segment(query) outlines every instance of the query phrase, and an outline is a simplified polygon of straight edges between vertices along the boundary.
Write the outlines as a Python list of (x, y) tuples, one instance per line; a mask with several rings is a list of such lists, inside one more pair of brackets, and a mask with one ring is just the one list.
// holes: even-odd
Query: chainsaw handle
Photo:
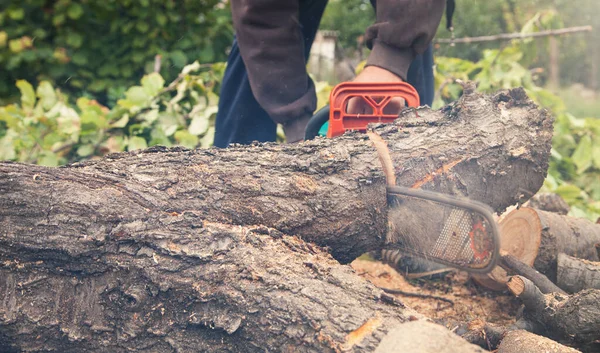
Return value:
[[(420, 103), (418, 93), (413, 86), (405, 82), (383, 83), (371, 83), (343, 82), (334, 87), (330, 94), (329, 104), (315, 113), (308, 123), (305, 129), (305, 140), (311, 140), (315, 138), (324, 124), (329, 121), (329, 127), (326, 136), (330, 138), (340, 135), (349, 130), (364, 131), (369, 123), (389, 123), (399, 117), (395, 114), (384, 114), (383, 109), (394, 97), (399, 97), (404, 99), (406, 106), (411, 107), (418, 107)], [(349, 100), (356, 97), (363, 100), (372, 108), (372, 113), (362, 114), (354, 114), (346, 112), (346, 106)]]
[(305, 129), (305, 140), (311, 140), (315, 138), (318, 134), (323, 125), (329, 120), (329, 116), (330, 112), (329, 105), (326, 106), (317, 111), (309, 121)]

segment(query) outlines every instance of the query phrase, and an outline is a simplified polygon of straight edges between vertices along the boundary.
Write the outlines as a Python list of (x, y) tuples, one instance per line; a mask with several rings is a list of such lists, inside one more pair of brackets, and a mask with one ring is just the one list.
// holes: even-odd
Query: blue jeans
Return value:
[[(227, 67), (222, 81), (217, 117), (216, 115), (214, 145), (223, 148), (232, 143), (248, 144), (254, 141), (265, 142), (275, 141), (277, 125), (261, 107), (254, 97), (249, 82), (244, 63), (235, 38), (227, 62)], [(434, 91), (432, 46), (430, 45), (427, 51), (414, 60), (408, 71), (407, 82), (414, 86), (420, 96), (421, 105), (432, 105)], [(299, 18), (305, 43), (305, 61), (309, 56), (311, 47), (320, 24), (321, 18), (327, 4), (327, 0), (300, 0), (300, 11)]]

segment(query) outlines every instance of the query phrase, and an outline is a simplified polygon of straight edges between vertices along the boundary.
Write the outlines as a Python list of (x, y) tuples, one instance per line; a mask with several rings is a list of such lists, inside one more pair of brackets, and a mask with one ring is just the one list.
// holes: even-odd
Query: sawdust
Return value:
[(496, 292), (480, 287), (469, 278), (468, 274), (461, 272), (449, 273), (442, 278), (436, 279), (415, 279), (407, 280), (390, 266), (377, 261), (357, 259), (351, 265), (358, 274), (377, 286), (409, 292), (441, 297), (449, 299), (455, 303), (452, 307), (442, 300), (431, 298), (420, 298), (394, 294), (405, 305), (428, 317), (437, 321), (450, 322), (456, 321), (463, 322), (468, 322), (475, 319), (481, 319), (489, 323), (505, 326), (515, 322), (515, 316), (520, 305), (519, 300), (507, 291), (503, 292)]

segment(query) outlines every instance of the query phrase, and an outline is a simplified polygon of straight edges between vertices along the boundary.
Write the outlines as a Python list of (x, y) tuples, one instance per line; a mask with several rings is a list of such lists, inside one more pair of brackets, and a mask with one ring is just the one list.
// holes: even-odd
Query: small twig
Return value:
[(387, 293), (393, 294), (397, 294), (406, 296), (422, 298), (427, 299), (432, 299), (442, 301), (450, 304), (450, 306), (454, 306), (455, 302), (450, 299), (444, 298), (444, 297), (427, 294), (424, 294), (412, 292), (408, 292), (400, 290), (381, 287), (377, 287)]
[(520, 261), (515, 257), (504, 251), (500, 252), (501, 257), (500, 266), (506, 270), (510, 270), (517, 274), (530, 280), (545, 294), (554, 292), (562, 294), (567, 294), (564, 290), (560, 288), (545, 276), (526, 264)]
[(572, 27), (555, 30), (549, 30), (530, 33), (506, 33), (488, 36), (468, 37), (453, 39), (440, 39), (436, 40), (436, 43), (442, 43), (446, 44), (457, 43), (466, 43), (485, 42), (503, 40), (522, 39), (535, 37), (556, 36), (581, 32), (589, 32), (592, 30), (592, 26), (581, 26), (579, 27)]
[(158, 73), (159, 71), (160, 73), (161, 64), (161, 60), (162, 56), (159, 54), (158, 53), (155, 57), (154, 66), (154, 72)]
[(53, 149), (52, 150), (53, 153), (58, 153), (67, 149), (70, 149), (76, 143), (72, 142), (67, 142), (69, 143), (66, 143), (56, 147)]

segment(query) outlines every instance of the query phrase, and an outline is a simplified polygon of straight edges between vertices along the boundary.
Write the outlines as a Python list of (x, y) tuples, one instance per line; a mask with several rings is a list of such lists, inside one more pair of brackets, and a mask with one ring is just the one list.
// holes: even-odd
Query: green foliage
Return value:
[(554, 192), (564, 198), (571, 207), (571, 216), (584, 217), (594, 221), (600, 217), (600, 119), (590, 118), (577, 118), (568, 112), (562, 99), (535, 84), (530, 71), (525, 69), (519, 62), (524, 59), (519, 45), (515, 44), (501, 50), (484, 50), (481, 60), (476, 62), (455, 58), (437, 57), (435, 75), (437, 91), (434, 107), (438, 108), (445, 104), (458, 99), (463, 89), (455, 81), (456, 79), (477, 81), (479, 91), (492, 92), (503, 88), (524, 87), (531, 98), (541, 106), (550, 110), (556, 118), (549, 171), (543, 187), (543, 191)]
[(98, 1), (64, 0), (53, 1), (35, 0), (3, 0), (0, 9), (0, 68), (0, 97), (5, 98), (18, 92), (13, 88), (16, 80), (24, 79), (35, 84), (43, 80), (60, 87), (65, 94), (91, 96), (112, 106), (125, 88), (134, 84), (145, 74), (154, 71), (155, 56), (161, 55), (160, 73), (168, 81), (173, 80), (185, 65), (194, 61), (207, 62), (221, 61), (225, 59), (225, 51), (231, 42), (233, 33), (229, 11), (221, 0), (185, 0), (181, 1), (147, 0), (114, 0)]
[(556, 117), (552, 156), (548, 175), (544, 185), (545, 190), (559, 194), (571, 205), (571, 214), (580, 217), (586, 217), (594, 221), (600, 218), (600, 119), (591, 118), (579, 119), (566, 112), (561, 112)]
[(375, 12), (369, 0), (330, 0), (321, 21), (320, 29), (333, 30), (339, 31), (338, 43), (345, 49), (356, 48), (358, 44), (357, 39), (363, 36), (367, 28), (375, 22)]
[(212, 146), (214, 131), (214, 119), (217, 109), (219, 84), (225, 68), (225, 64), (201, 65), (195, 62), (184, 67), (176, 79), (168, 85), (160, 74), (152, 73), (144, 76), (140, 84), (129, 88), (113, 108), (109, 109), (95, 101), (85, 97), (78, 98), (74, 107), (69, 104), (67, 97), (47, 81), (42, 81), (36, 89), (27, 81), (19, 80), (17, 86), (21, 93), (20, 101), (0, 108), (0, 160), (10, 160), (54, 166), (115, 152), (145, 148), (154, 145), (180, 145), (190, 148)]

